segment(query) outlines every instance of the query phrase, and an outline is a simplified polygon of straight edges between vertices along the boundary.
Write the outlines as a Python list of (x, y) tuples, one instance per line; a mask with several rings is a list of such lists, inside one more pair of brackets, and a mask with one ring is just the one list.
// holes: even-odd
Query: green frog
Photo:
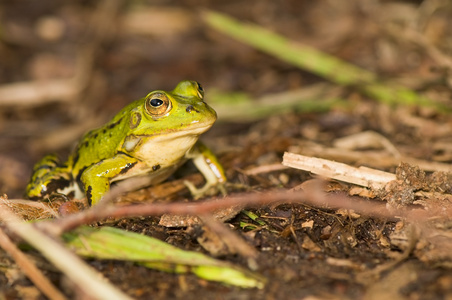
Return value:
[(193, 160), (194, 164), (205, 177), (207, 183), (199, 190), (191, 184), (187, 184), (193, 196), (198, 198), (206, 194), (224, 192), (225, 175), (222, 167), (212, 152), (198, 140), (199, 136), (210, 128), (216, 120), (216, 113), (204, 100), (204, 90), (198, 82), (186, 80), (181, 82), (170, 92), (159, 90), (151, 92), (144, 98), (134, 101), (124, 108), (108, 123), (85, 134), (67, 161), (63, 163), (54, 155), (48, 155), (35, 165), (31, 179), (26, 190), (29, 199), (43, 198), (53, 193), (73, 194), (75, 198), (81, 199), (85, 195), (90, 205), (96, 205), (109, 190), (112, 182), (136, 176), (149, 176), (151, 184), (157, 184), (168, 178), (180, 166), (189, 159)]

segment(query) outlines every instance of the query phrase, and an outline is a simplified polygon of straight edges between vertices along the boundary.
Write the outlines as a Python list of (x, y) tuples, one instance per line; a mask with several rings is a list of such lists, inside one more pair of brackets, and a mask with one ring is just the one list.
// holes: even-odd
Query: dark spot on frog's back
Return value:
[(92, 204), (92, 186), (88, 186), (88, 188), (86, 190), (86, 196), (89, 206), (93, 205)]
[(79, 171), (76, 177), (76, 179), (75, 177), (77, 183), (81, 182), (81, 177), (83, 173), (89, 166), (86, 166), (81, 169)]
[(72, 163), (74, 167), (76, 165), (80, 157), (79, 151), (76, 151), (76, 153), (73, 159), (73, 163)]
[[(107, 125), (106, 129), (112, 129), (118, 125), (122, 120), (122, 118), (119, 119), (119, 120), (115, 122), (108, 125)], [(104, 130), (105, 132), (105, 129)]]
[(135, 166), (138, 163), (136, 162), (132, 163), (127, 163), (125, 167), (121, 169), (123, 170), (120, 171), (120, 174), (124, 174), (125, 173)]
[(159, 165), (161, 164), (157, 164), (157, 165), (152, 166), (152, 170), (155, 171), (159, 170), (161, 166)]

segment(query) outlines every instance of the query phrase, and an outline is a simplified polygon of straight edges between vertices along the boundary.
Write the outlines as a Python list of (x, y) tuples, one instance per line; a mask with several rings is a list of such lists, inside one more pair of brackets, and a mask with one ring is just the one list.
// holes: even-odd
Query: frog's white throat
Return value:
[(210, 126), (208, 127), (200, 128), (184, 131), (180, 131), (165, 135), (148, 137), (144, 136), (131, 138), (126, 140), (123, 145), (124, 149), (135, 157), (149, 166), (159, 165), (162, 169), (173, 165), (186, 158), (190, 151), (196, 143), (200, 135), (207, 130)]

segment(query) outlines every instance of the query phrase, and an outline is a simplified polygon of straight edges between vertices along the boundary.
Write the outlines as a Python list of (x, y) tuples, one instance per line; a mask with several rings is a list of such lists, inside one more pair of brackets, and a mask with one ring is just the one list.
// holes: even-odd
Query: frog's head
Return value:
[(158, 137), (173, 137), (181, 135), (199, 135), (206, 131), (212, 126), (216, 119), (216, 112), (208, 105), (203, 100), (204, 96), (204, 92), (200, 84), (194, 81), (190, 81), (186, 80), (179, 83), (173, 91), (169, 92), (159, 90), (149, 93), (142, 101), (140, 107), (137, 107), (131, 111), (130, 122), (130, 134), (137, 136)]

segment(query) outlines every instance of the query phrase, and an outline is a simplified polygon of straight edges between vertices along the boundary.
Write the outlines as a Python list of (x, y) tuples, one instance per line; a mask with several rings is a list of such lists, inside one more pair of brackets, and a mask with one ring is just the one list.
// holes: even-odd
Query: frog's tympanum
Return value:
[(168, 178), (179, 166), (189, 159), (193, 160), (195, 166), (199, 169), (206, 179), (204, 187), (197, 189), (192, 185), (188, 185), (194, 197), (222, 190), (225, 179), (224, 171), (211, 151), (198, 141), (199, 136), (210, 128), (216, 120), (216, 112), (203, 101), (204, 93), (199, 83), (192, 81), (181, 81), (172, 92), (158, 90), (150, 93), (145, 97), (130, 104), (123, 109), (108, 123), (87, 133), (81, 140), (66, 162), (61, 163), (55, 155), (48, 155), (35, 165), (33, 175), (27, 187), (27, 194), (30, 199), (42, 198), (53, 193), (67, 193), (73, 190), (76, 198), (83, 198), (83, 191), (90, 205), (98, 203), (109, 189), (112, 182), (135, 176), (149, 175), (152, 184), (157, 184)]

